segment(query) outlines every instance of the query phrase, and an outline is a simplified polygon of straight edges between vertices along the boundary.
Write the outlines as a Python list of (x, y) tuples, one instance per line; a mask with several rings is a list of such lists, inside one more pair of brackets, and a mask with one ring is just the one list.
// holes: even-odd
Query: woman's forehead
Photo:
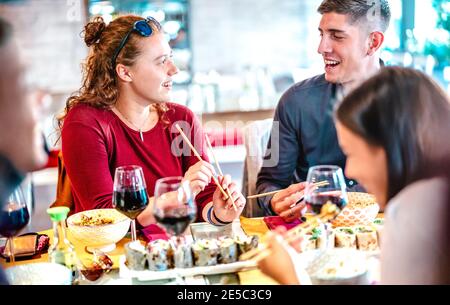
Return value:
[(170, 47), (163, 34), (161, 33), (156, 33), (152, 35), (153, 36), (142, 38), (140, 44), (141, 42), (142, 53), (144, 53), (149, 56), (156, 58), (163, 55), (169, 54), (171, 51)]

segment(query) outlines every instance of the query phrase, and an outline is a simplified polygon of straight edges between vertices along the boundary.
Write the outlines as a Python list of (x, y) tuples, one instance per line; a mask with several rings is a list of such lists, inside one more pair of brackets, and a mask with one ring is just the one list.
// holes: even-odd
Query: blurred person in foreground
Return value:
[[(375, 195), (381, 207), (386, 206), (385, 223), (381, 240), (381, 284), (450, 284), (450, 172), (450, 139), (448, 135), (450, 128), (450, 100), (444, 91), (432, 80), (421, 72), (404, 68), (386, 68), (377, 75), (349, 94), (336, 109), (336, 126), (340, 145), (347, 156), (346, 176), (359, 180), (367, 190)], [(295, 252), (283, 240), (280, 235), (272, 235), (269, 243), (274, 250), (270, 256), (260, 263), (261, 270), (284, 284), (301, 284), (301, 272)], [(288, 266), (281, 271), (276, 261), (283, 261)]]
[[(298, 219), (304, 211), (305, 205), (301, 204), (291, 207), (299, 198), (305, 186), (308, 170), (311, 166), (322, 165), (337, 165), (345, 170), (346, 158), (339, 146), (332, 116), (332, 110), (335, 103), (369, 77), (377, 73), (382, 65), (378, 54), (384, 42), (384, 34), (388, 27), (391, 15), (388, 0), (369, 1), (365, 0), (324, 0), (317, 9), (322, 16), (318, 29), (321, 37), (317, 52), (323, 57), (325, 73), (303, 81), (294, 85), (284, 93), (277, 106), (274, 118), (274, 128), (279, 128), (279, 138), (269, 138), (267, 151), (271, 151), (271, 145), (279, 145), (279, 160), (276, 166), (267, 166), (265, 161), (257, 177), (257, 194), (284, 189), (275, 195), (259, 198), (258, 203), (267, 215), (278, 215), (288, 222)], [(362, 191), (356, 181), (346, 179), (347, 185), (355, 191)], [(273, 155), (266, 158), (274, 159)]]
[[(17, 44), (13, 36), (13, 30), (11, 25), (7, 22), (0, 18), (0, 65), (2, 68), (2, 73), (0, 73), (0, 206), (4, 204), (7, 199), (14, 189), (18, 187), (24, 178), (27, 172), (42, 168), (46, 163), (47, 157), (42, 134), (37, 123), (37, 114), (38, 110), (34, 100), (30, 98), (29, 90), (25, 83), (24, 67), (18, 49)], [(7, 282), (0, 268), (0, 284), (6, 284)]]
[[(160, 178), (174, 176), (182, 176), (189, 182), (198, 206), (197, 221), (203, 220), (219, 226), (229, 224), (240, 215), (246, 202), (229, 175), (220, 178), (224, 189), (229, 189), (232, 198), (227, 201), (212, 181), (212, 177), (215, 173), (206, 153), (204, 136), (200, 122), (193, 112), (184, 106), (171, 102), (173, 76), (179, 72), (173, 61), (172, 52), (159, 22), (150, 17), (146, 19), (133, 15), (119, 16), (107, 25), (101, 17), (97, 17), (85, 26), (84, 39), (90, 51), (84, 66), (84, 78), (82, 86), (79, 91), (68, 99), (64, 113), (59, 118), (62, 143), (62, 155), (70, 181), (74, 204), (73, 212), (112, 207), (113, 181), (115, 169), (120, 166), (135, 165), (142, 167), (149, 196), (154, 194), (155, 182)], [(191, 150), (178, 154), (180, 145), (187, 147), (174, 125), (180, 125), (204, 160), (200, 162)], [(145, 227), (155, 223), (152, 211), (153, 196), (148, 205), (137, 218), (138, 222)], [(237, 206), (236, 210), (232, 208), (233, 202)]]

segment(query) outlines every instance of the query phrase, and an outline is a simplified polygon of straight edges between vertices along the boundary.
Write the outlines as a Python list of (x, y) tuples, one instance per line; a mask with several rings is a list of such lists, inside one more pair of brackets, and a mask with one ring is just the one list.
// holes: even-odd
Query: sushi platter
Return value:
[(376, 219), (371, 225), (365, 226), (357, 226), (332, 228), (329, 224), (322, 224), (311, 231), (306, 233), (300, 244), (300, 251), (303, 252), (320, 249), (322, 250), (327, 249), (341, 248), (348, 249), (354, 249), (362, 252), (368, 256), (377, 255), (380, 253), (380, 236), (382, 232), (383, 223), (383, 219)]
[[(248, 236), (244, 234), (239, 234), (227, 232), (214, 232), (214, 234), (207, 228), (202, 229), (198, 227), (194, 234), (186, 236), (185, 241), (180, 243), (173, 239), (168, 241), (164, 240), (155, 240), (146, 244), (139, 242), (132, 242), (125, 244), (125, 254), (120, 259), (120, 276), (123, 278), (135, 278), (142, 281), (158, 280), (199, 275), (205, 275), (229, 273), (233, 273), (249, 269), (255, 268), (257, 264), (253, 261), (238, 261), (238, 257), (243, 253), (257, 248), (259, 244), (259, 238), (256, 236)], [(208, 234), (203, 234), (205, 230)]]
[(125, 255), (120, 257), (120, 278), (135, 278), (140, 281), (148, 281), (168, 279), (176, 278), (178, 276), (186, 277), (188, 276), (232, 273), (256, 268), (256, 263), (253, 261), (241, 261), (225, 264), (218, 264), (214, 266), (206, 266), (187, 268), (175, 268), (162, 271), (157, 271), (145, 270), (139, 271), (128, 268)]

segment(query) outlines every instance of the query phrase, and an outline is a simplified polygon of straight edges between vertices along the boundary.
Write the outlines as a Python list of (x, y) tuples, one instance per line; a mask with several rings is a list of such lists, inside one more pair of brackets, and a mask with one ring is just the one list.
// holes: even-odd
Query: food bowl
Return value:
[(361, 226), (370, 225), (374, 221), (378, 214), (379, 210), (379, 206), (376, 201), (375, 196), (367, 193), (353, 192), (348, 192), (348, 203), (335, 219), (331, 222), (334, 227), (338, 227)]
[(97, 249), (104, 252), (109, 252), (115, 249), (115, 244), (123, 238), (127, 233), (130, 226), (130, 219), (126, 216), (114, 209), (96, 209), (81, 212), (71, 215), (67, 220), (68, 227), (71, 237), (79, 243), (84, 244), (87, 252), (93, 253), (94, 249)]
[(369, 279), (367, 265), (367, 259), (364, 253), (361, 252), (354, 249), (328, 249), (326, 250), (314, 250), (301, 253), (299, 257), (304, 265), (307, 272), (310, 277), (312, 284), (317, 285), (365, 285), (369, 284)]
[(27, 264), (6, 268), (5, 273), (9, 283), (13, 285), (71, 285), (72, 281), (72, 271), (68, 268), (60, 264), (44, 262), (40, 263), (35, 263)]

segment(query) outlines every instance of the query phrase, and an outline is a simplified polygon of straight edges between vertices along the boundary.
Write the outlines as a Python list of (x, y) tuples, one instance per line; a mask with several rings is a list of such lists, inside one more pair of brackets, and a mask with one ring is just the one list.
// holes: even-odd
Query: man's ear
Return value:
[(384, 35), (382, 32), (376, 31), (377, 32), (372, 32), (369, 37), (369, 44), (367, 52), (367, 55), (371, 56), (372, 55), (378, 51), (381, 47), (384, 41)]
[(131, 82), (132, 80), (131, 72), (130, 71), (128, 67), (122, 64), (117, 64), (116, 68), (116, 72), (120, 80), (126, 82)]

